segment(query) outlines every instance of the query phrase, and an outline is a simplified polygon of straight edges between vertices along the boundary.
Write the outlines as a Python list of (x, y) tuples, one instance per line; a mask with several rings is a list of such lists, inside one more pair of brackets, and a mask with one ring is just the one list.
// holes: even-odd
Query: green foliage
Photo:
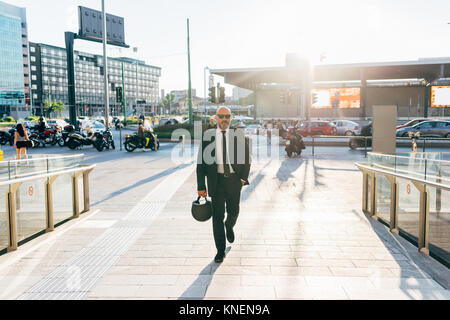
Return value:
[(40, 117), (38, 116), (28, 116), (30, 117), (26, 117), (25, 120), (27, 121), (38, 122)]
[(167, 94), (164, 98), (162, 102), (162, 105), (166, 108), (170, 108), (170, 106), (174, 103), (176, 99), (176, 95), (174, 94)]
[(50, 117), (52, 113), (57, 113), (60, 115), (66, 108), (64, 104), (60, 101), (55, 100), (51, 101), (48, 99), (47, 99), (44, 104), (44, 108), (48, 116), (49, 117)]

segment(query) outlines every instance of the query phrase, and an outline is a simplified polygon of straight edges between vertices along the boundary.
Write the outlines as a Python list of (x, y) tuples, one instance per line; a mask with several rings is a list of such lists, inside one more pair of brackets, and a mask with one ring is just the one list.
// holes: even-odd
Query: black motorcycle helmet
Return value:
[(207, 198), (205, 204), (201, 204), (200, 201), (201, 197), (198, 197), (198, 199), (192, 203), (192, 215), (194, 219), (200, 222), (205, 222), (211, 219), (213, 210), (212, 206), (212, 202), (207, 200)]

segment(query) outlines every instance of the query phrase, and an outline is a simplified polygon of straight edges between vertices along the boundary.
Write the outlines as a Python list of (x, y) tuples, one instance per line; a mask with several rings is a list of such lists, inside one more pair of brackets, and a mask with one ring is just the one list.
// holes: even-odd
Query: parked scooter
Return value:
[(70, 148), (68, 149), (74, 150), (83, 146), (86, 146), (93, 145), (96, 138), (95, 135), (91, 139), (87, 137), (83, 134), (79, 132), (75, 131), (75, 127), (73, 126), (66, 126), (65, 129), (66, 134), (67, 132), (66, 145)]
[(95, 137), (94, 147), (100, 152), (102, 152), (105, 148), (108, 150), (112, 149), (115, 150), (115, 146), (113, 136), (110, 130), (107, 130), (102, 133), (95, 133), (94, 137)]
[(285, 149), (290, 159), (294, 153), (300, 156), (303, 150), (307, 149), (303, 140), (303, 136), (301, 134), (299, 129), (294, 129), (294, 130), (293, 134), (289, 134), (286, 138), (287, 139), (286, 144), (286, 149)]

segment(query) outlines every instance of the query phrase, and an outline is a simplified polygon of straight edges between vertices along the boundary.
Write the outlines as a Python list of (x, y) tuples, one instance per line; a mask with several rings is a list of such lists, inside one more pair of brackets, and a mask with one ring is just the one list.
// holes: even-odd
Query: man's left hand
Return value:
[(246, 183), (247, 182), (241, 179), (242, 186), (245, 186)]

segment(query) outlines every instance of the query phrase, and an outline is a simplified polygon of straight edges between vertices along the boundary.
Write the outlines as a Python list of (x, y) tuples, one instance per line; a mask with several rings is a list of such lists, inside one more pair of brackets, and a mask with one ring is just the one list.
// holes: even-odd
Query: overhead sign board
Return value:
[[(102, 13), (103, 12), (80, 6), (79, 7), (79, 32), (78, 36), (91, 39), (98, 40), (103, 40), (103, 20)], [(109, 14), (106, 14), (107, 36), (108, 43), (109, 42), (120, 44), (125, 44), (125, 37), (124, 18)]]
[(450, 107), (450, 86), (433, 86), (431, 90), (431, 106), (432, 108), (445, 107)]

